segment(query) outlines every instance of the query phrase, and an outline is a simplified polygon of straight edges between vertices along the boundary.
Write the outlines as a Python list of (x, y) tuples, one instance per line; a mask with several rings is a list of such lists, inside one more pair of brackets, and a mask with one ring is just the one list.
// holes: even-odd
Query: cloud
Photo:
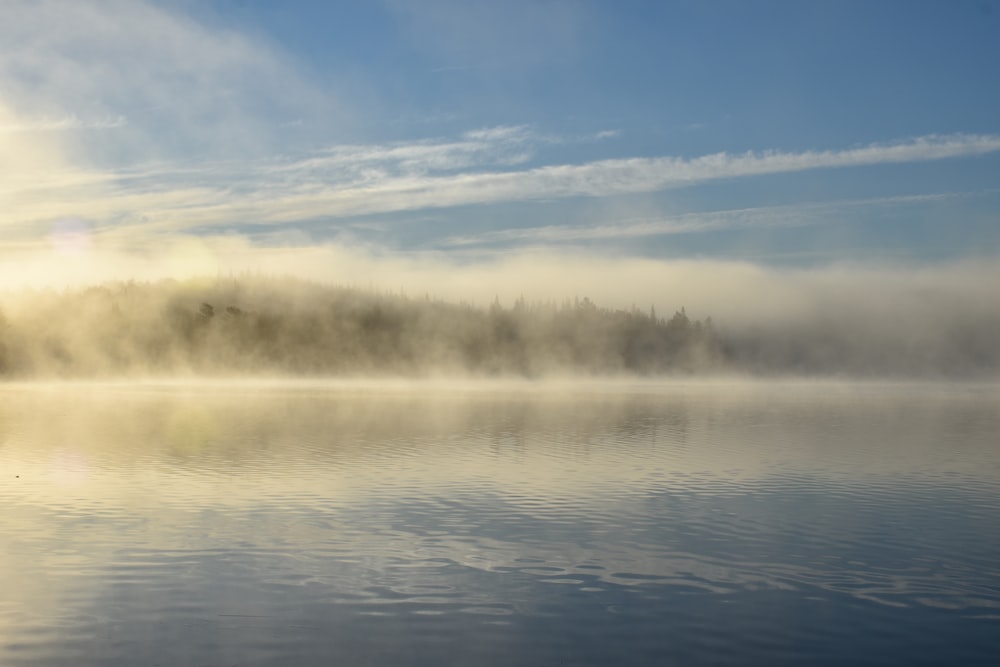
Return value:
[(84, 120), (73, 114), (56, 118), (52, 117), (43, 117), (29, 120), (24, 122), (0, 125), (0, 133), (11, 132), (36, 132), (82, 130), (96, 130), (113, 129), (123, 127), (127, 124), (127, 119), (123, 116), (109, 116)]
[[(339, 182), (336, 176), (320, 169), (304, 174), (313, 187), (306, 192), (292, 193), (286, 198), (269, 197), (270, 201), (295, 210), (311, 210), (313, 216), (341, 216), (477, 204), (584, 196), (596, 197), (657, 191), (688, 186), (709, 181), (829, 168), (840, 168), (941, 159), (1000, 151), (1000, 137), (989, 135), (926, 136), (893, 144), (882, 144), (840, 151), (806, 152), (720, 153), (691, 159), (671, 157), (602, 160), (576, 165), (565, 164), (504, 171), (472, 171), (456, 174), (372, 172), (375, 178), (361, 185)], [(264, 215), (268, 221), (275, 221), (275, 210)]]
[[(0, 224), (23, 224), (70, 215), (96, 220), (140, 221), (143, 227), (155, 230), (178, 230), (238, 224), (281, 224), (307, 220), (480, 204), (576, 197), (598, 197), (676, 189), (710, 181), (833, 168), (846, 168), (981, 155), (1000, 150), (1000, 137), (993, 135), (935, 135), (841, 150), (791, 152), (775, 150), (737, 154), (719, 153), (692, 158), (676, 157), (631, 158), (520, 168), (548, 138), (535, 135), (525, 126), (504, 126), (471, 131), (454, 140), (440, 139), (368, 145), (338, 145), (302, 158), (154, 164), (142, 169), (74, 173), (74, 179), (107, 184), (101, 197), (76, 189), (75, 181), (67, 185), (63, 171), (47, 172), (7, 192), (9, 201)], [(672, 222), (691, 231), (710, 222), (690, 220)]]
[[(197, 20), (179, 11), (190, 5), (120, 0), (82, 0), (75, 2), (9, 0), (0, 27), (0, 205), (1, 259), (35, 245), (47, 251), (51, 231), (66, 221), (83, 221), (92, 237), (90, 255), (173, 243), (176, 233), (190, 239), (234, 229), (284, 227), (292, 239), (299, 223), (464, 206), (657, 192), (709, 182), (795, 172), (974, 156), (1000, 151), (1000, 135), (931, 135), (892, 142), (821, 151), (771, 150), (696, 156), (620, 157), (577, 163), (550, 163), (545, 152), (557, 145), (592, 143), (617, 137), (617, 129), (561, 138), (524, 124), (477, 127), (456, 135), (396, 141), (364, 141), (339, 128), (351, 126), (342, 96), (310, 82), (295, 59), (264, 37)], [(551, 2), (519, 5), (514, 13), (485, 3), (441, 3), (395, 8), (425, 38), (446, 27), (456, 42), (441, 48), (453, 55), (478, 46), (476, 32), (461, 33), (462, 28), (497, 29), (497, 43), (483, 45), (485, 55), (526, 30), (537, 37), (540, 58), (571, 54), (588, 19), (577, 3)], [(454, 247), (490, 243), (556, 242), (697, 232), (728, 228), (804, 224), (830, 213), (824, 204), (811, 207), (732, 210), (665, 218), (631, 218), (600, 226), (553, 226), (454, 236), (448, 242)], [(522, 16), (535, 17), (538, 27), (519, 27)], [(563, 36), (546, 43), (550, 30)], [(218, 249), (237, 247), (221, 240)], [(107, 275), (95, 265), (95, 276)]]
[(694, 158), (672, 157), (634, 158), (603, 160), (577, 165), (544, 166), (518, 173), (498, 173), (471, 176), (460, 181), (452, 181), (442, 191), (460, 188), (469, 199), (482, 201), (577, 196), (603, 196), (677, 188), (714, 180), (831, 168), (859, 167), (880, 164), (915, 162), (985, 154), (1000, 151), (1000, 135), (930, 135), (894, 143), (876, 144), (843, 150), (791, 152), (772, 150), (739, 154), (717, 153)]
[(276, 171), (295, 172), (319, 181), (324, 175), (329, 182), (350, 183), (350, 179), (356, 175), (371, 172), (386, 178), (404, 175), (418, 175), (472, 168), (479, 169), (489, 166), (510, 166), (527, 162), (533, 155), (533, 145), (539, 138), (526, 126), (500, 126), (467, 131), (457, 140), (442, 139), (391, 143), (380, 145), (342, 145), (330, 147), (316, 156), (271, 167)]
[(112, 227), (126, 222), (147, 221), (181, 224), (182, 211), (196, 212), (190, 220), (204, 219), (208, 211), (221, 211), (241, 174), (240, 169), (220, 170), (219, 163), (239, 164), (289, 147), (288, 137), (302, 133), (286, 122), (296, 118), (313, 127), (339, 127), (347, 116), (339, 99), (302, 78), (295, 63), (275, 45), (260, 37), (201, 23), (179, 12), (184, 6), (129, 0), (82, 0), (75, 2), (13, 0), (5, 3), (0, 28), (0, 156), (0, 228), (9, 242), (34, 233), (36, 239), (62, 218), (84, 218), (97, 227)]
[(454, 236), (442, 240), (441, 245), (445, 247), (483, 246), (501, 244), (529, 245), (536, 243), (546, 244), (684, 234), (737, 229), (756, 229), (809, 226), (833, 220), (837, 216), (863, 207), (896, 206), (963, 197), (964, 193), (935, 193), (935, 194), (874, 198), (815, 203), (700, 212), (667, 217), (628, 218), (604, 224), (588, 225), (549, 225)]
[(4, 103), (26, 129), (90, 129), (100, 126), (119, 130), (98, 139), (78, 136), (63, 146), (82, 164), (114, 165), (127, 161), (181, 156), (193, 150), (204, 156), (224, 152), (241, 156), (280, 148), (278, 123), (296, 118), (338, 118), (338, 103), (301, 77), (296, 66), (275, 44), (233, 30), (199, 23), (168, 4), (123, 0), (81, 0), (77, 2), (13, 0), (4, 4), (4, 21), (0, 22), (0, 86), (4, 91)]

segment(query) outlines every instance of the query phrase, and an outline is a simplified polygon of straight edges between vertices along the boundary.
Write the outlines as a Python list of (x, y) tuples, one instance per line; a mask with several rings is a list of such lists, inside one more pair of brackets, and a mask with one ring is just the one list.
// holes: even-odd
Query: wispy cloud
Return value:
[(80, 0), (68, 3), (51, 0), (7, 0), (0, 23), (0, 84), (4, 104), (18, 116), (19, 123), (4, 123), (25, 131), (121, 128), (111, 136), (80, 138), (73, 147), (82, 163), (120, 164), (125, 160), (177, 157), (193, 151), (203, 155), (231, 154), (244, 156), (281, 149), (279, 122), (297, 118), (343, 119), (340, 101), (305, 80), (293, 62), (277, 47), (259, 35), (253, 37), (235, 30), (203, 24), (183, 14), (181, 5), (144, 0)]
[(82, 130), (100, 130), (120, 128), (127, 125), (127, 119), (121, 115), (110, 116), (88, 119), (82, 119), (74, 114), (57, 117), (42, 117), (22, 122), (4, 124), (0, 125), (0, 133), (7, 132), (36, 132)]
[(457, 140), (436, 139), (375, 145), (342, 145), (332, 147), (315, 156), (271, 167), (276, 171), (297, 172), (309, 178), (337, 183), (348, 183), (359, 174), (368, 176), (380, 175), (383, 180), (399, 175), (418, 175), (459, 170), (523, 164), (532, 158), (537, 137), (527, 126), (501, 126), (467, 131)]
[[(680, 188), (716, 180), (745, 178), (802, 171), (924, 161), (980, 155), (1000, 151), (1000, 135), (933, 135), (896, 142), (828, 151), (719, 153), (691, 158), (669, 156), (602, 160), (585, 163), (520, 167), (533, 158), (537, 146), (550, 139), (534, 135), (528, 127), (503, 126), (470, 131), (458, 138), (369, 145), (340, 145), (300, 158), (154, 165), (144, 169), (44, 175), (5, 193), (6, 204), (0, 224), (26, 224), (60, 216), (79, 216), (99, 222), (135, 220), (148, 227), (166, 230), (244, 224), (279, 224), (307, 220), (491, 203), (576, 197), (600, 197)], [(746, 213), (732, 213), (726, 218), (636, 222), (633, 234), (647, 234), (654, 230), (687, 230), (727, 224)], [(102, 183), (101, 198), (78, 184)], [(611, 232), (576, 230), (579, 235)]]
[[(831, 150), (768, 150), (755, 152), (629, 157), (558, 163), (547, 158), (572, 144), (592, 144), (617, 137), (615, 129), (558, 137), (526, 124), (483, 126), (452, 136), (384, 142), (346, 142), (332, 131), (344, 119), (341, 97), (307, 80), (279, 46), (232, 29), (200, 23), (169, 3), (117, 0), (68, 2), (10, 0), (0, 35), (0, 228), (8, 242), (44, 237), (55, 221), (72, 217), (88, 221), (98, 235), (126, 238), (189, 231), (201, 234), (250, 225), (294, 227), (299, 222), (511, 202), (652, 193), (709, 182), (824, 169), (842, 169), (980, 155), (1000, 151), (1000, 135), (937, 135)], [(661, 218), (630, 219), (614, 225), (547, 227), (450, 238), (450, 245), (549, 242), (686, 233), (739, 226), (805, 224), (800, 214), (821, 215), (822, 210), (772, 208)], [(395, 7), (416, 35), (428, 27), (454, 26), (456, 43), (441, 48), (449, 56), (484, 47), (462, 30), (471, 25), (489, 33), (500, 21), (512, 37), (524, 27), (489, 5), (439, 3), (425, 10)], [(559, 1), (537, 9), (541, 33), (533, 34), (544, 58), (573, 53), (589, 20), (576, 4)], [(563, 17), (571, 28), (557, 44), (549, 39), (550, 20)], [(494, 57), (490, 46), (476, 62)], [(303, 140), (293, 145), (283, 140), (293, 135)]]
[(856, 167), (880, 164), (914, 162), (983, 154), (1000, 151), (1000, 135), (930, 135), (893, 143), (877, 144), (841, 150), (791, 152), (774, 150), (734, 154), (723, 152), (692, 158), (674, 157), (632, 158), (603, 160), (577, 165), (544, 166), (520, 173), (490, 174), (467, 178), (462, 184), (467, 192), (479, 191), (483, 199), (508, 197), (517, 199), (582, 195), (599, 196), (638, 192), (647, 192), (679, 187), (715, 180), (820, 169)]
[(738, 229), (756, 229), (809, 226), (827, 222), (850, 211), (864, 207), (897, 206), (963, 197), (966, 193), (937, 193), (933, 194), (861, 199), (688, 213), (674, 216), (629, 218), (602, 224), (576, 225), (551, 225), (503, 230), (449, 237), (441, 241), (440, 246), (447, 247), (555, 244), (571, 242), (634, 238), (708, 232)]

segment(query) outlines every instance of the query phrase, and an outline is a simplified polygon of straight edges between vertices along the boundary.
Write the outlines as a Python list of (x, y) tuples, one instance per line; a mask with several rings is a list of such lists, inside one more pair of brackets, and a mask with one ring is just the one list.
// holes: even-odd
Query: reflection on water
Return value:
[(828, 663), (991, 663), (1000, 648), (1000, 391), (990, 386), (787, 384), (450, 385), (446, 384), (220, 384), (24, 385), (0, 389), (0, 501), (5, 509), (0, 549), (5, 594), (0, 597), (0, 664), (497, 664)]

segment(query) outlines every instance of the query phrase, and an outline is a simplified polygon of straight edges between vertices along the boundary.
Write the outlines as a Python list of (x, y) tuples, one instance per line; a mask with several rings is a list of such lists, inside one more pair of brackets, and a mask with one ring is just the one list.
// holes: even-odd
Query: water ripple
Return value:
[[(8, 392), (0, 409), (0, 499), (5, 509), (0, 561), (8, 580), (0, 605), (0, 662), (7, 664), (281, 664), (328, 664), (352, 655), (361, 662), (486, 664), (500, 654), (519, 664), (741, 663), (748, 654), (767, 662), (880, 664), (879, 655), (945, 656), (983, 665), (1000, 649), (995, 630), (1000, 611), (1000, 484), (996, 396), (980, 393), (950, 395), (868, 390), (825, 397), (811, 390), (762, 394), (675, 388), (612, 394), (358, 394), (320, 391), (226, 396), (166, 392), (79, 397)], [(870, 650), (850, 654), (860, 636)]]

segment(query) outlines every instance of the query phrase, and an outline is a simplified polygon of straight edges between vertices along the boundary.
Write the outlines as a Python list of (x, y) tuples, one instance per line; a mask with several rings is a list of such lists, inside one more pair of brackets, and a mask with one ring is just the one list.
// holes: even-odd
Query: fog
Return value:
[(845, 314), (877, 318), (892, 309), (890, 321), (899, 316), (916, 317), (927, 307), (944, 308), (944, 314), (995, 313), (1000, 306), (994, 292), (1000, 276), (1000, 257), (990, 257), (934, 263), (842, 262), (803, 268), (774, 267), (748, 261), (704, 259), (661, 260), (543, 249), (464, 255), (456, 253), (398, 252), (349, 243), (258, 245), (239, 235), (204, 237), (174, 235), (136, 245), (92, 240), (86, 230), (56, 231), (46, 242), (18, 248), (0, 248), (0, 290), (79, 288), (114, 281), (147, 281), (241, 275), (288, 276), (322, 284), (368, 288), (487, 305), (497, 297), (507, 304), (522, 296), (535, 302), (587, 296), (606, 308), (655, 307), (664, 312), (683, 306), (738, 326), (770, 322), (786, 323), (807, 320), (831, 309), (849, 309)]
[[(470, 355), (479, 360), (475, 372), (543, 375), (551, 372), (732, 373), (817, 375), (995, 377), (1000, 369), (1000, 261), (993, 258), (933, 264), (836, 264), (807, 268), (780, 268), (738, 261), (700, 260), (669, 261), (530, 250), (503, 255), (467, 256), (388, 252), (337, 244), (261, 248), (240, 237), (176, 238), (155, 250), (89, 246), (73, 236), (62, 247), (8, 252), (0, 270), (5, 372), (82, 375), (118, 373), (266, 371), (278, 368), (294, 374), (390, 372), (414, 374), (467, 372)], [(223, 330), (222, 320), (241, 314), (282, 322), (262, 365), (253, 355), (262, 353), (252, 334)], [(199, 313), (219, 316), (216, 327), (199, 334), (197, 354), (168, 338), (183, 330), (192, 337)], [(687, 338), (666, 326), (680, 310), (704, 339)], [(325, 359), (273, 347), (307, 347)], [(498, 346), (507, 346), (496, 363), (482, 361)], [(380, 355), (396, 356), (407, 363), (382, 365)], [(329, 357), (347, 354), (352, 363), (333, 362)], [(156, 360), (145, 359), (146, 350), (155, 350)], [(594, 312), (581, 316), (581, 304)]]

